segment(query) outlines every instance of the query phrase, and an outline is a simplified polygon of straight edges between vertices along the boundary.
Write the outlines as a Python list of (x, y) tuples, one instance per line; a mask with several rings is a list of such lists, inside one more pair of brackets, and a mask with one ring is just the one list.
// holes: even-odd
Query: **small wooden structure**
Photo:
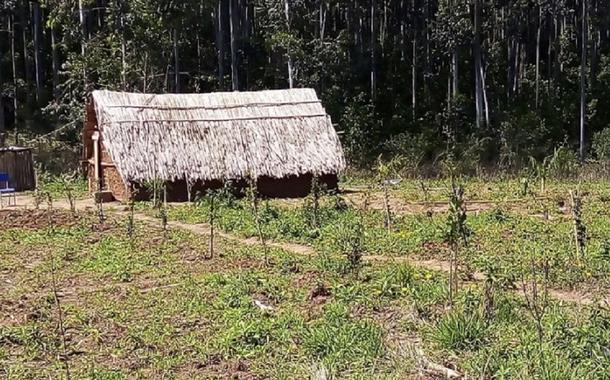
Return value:
[(125, 200), (134, 195), (142, 195), (143, 191), (133, 193), (144, 184), (158, 181), (166, 183), (168, 200), (183, 201), (205, 189), (221, 186), (224, 181), (230, 180), (243, 186), (250, 179), (256, 180), (259, 193), (265, 196), (288, 197), (303, 196), (309, 193), (314, 175), (331, 190), (337, 188), (337, 176), (346, 166), (340, 141), (330, 119), (313, 89), (291, 89), (266, 91), (199, 94), (143, 94), (103, 91), (94, 91), (86, 111), (86, 120), (83, 135), (83, 165), (89, 179), (90, 192), (108, 192), (116, 199)]
[(15, 188), (16, 191), (21, 191), (34, 190), (36, 187), (36, 179), (32, 154), (31, 149), (20, 147), (0, 147), (0, 172), (5, 172), (9, 174), (10, 180), (10, 186)]

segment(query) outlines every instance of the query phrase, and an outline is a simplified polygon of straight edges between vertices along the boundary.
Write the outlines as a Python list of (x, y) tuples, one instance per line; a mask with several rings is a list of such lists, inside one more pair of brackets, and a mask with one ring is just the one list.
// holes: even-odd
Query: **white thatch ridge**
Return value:
[(98, 126), (102, 133), (104, 144), (124, 181), (143, 181), (155, 179), (169, 181), (185, 179), (191, 183), (198, 180), (229, 179), (266, 176), (274, 178), (311, 173), (315, 175), (336, 174), (345, 169), (345, 161), (339, 139), (329, 118), (312, 88), (253, 92), (234, 92), (202, 94), (165, 94), (161, 95), (100, 91), (94, 91), (92, 95)]

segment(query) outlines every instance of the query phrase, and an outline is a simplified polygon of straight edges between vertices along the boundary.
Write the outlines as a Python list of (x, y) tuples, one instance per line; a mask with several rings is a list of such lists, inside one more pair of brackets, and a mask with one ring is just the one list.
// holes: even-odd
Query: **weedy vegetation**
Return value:
[[(176, 204), (161, 202), (129, 202), (126, 208), (106, 207), (103, 224), (95, 212), (56, 208), (0, 211), (0, 350), (0, 376), (12, 379), (41, 378), (125, 379), (130, 378), (312, 378), (407, 378), (423, 373), (432, 377), (458, 373), (469, 378), (606, 379), (610, 376), (610, 311), (606, 302), (610, 285), (608, 182), (582, 180), (575, 194), (576, 182), (551, 176), (546, 181), (543, 197), (533, 188), (523, 191), (522, 176), (512, 179), (405, 180), (383, 191), (377, 178), (354, 190), (333, 194), (319, 188), (304, 200), (262, 199), (250, 185), (241, 196), (231, 186), (197, 195), (194, 203)], [(172, 221), (194, 226), (191, 233), (176, 226)], [(391, 210), (391, 229), (387, 224), (388, 203)]]

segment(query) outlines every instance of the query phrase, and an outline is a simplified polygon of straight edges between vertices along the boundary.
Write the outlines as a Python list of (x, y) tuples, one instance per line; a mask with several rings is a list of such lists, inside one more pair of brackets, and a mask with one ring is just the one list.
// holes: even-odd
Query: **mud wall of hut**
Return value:
[[(307, 196), (311, 191), (312, 177), (311, 173), (299, 176), (293, 176), (281, 178), (260, 177), (257, 182), (257, 191), (262, 197), (277, 198), (294, 198)], [(184, 202), (189, 200), (189, 194), (185, 180), (173, 181), (166, 184), (168, 201), (173, 202)], [(218, 180), (200, 181), (192, 185), (190, 190), (191, 200), (199, 195), (204, 194), (209, 189), (217, 189), (223, 187), (223, 182)], [(318, 180), (321, 186), (331, 191), (338, 189), (338, 177), (334, 174), (328, 174), (319, 177)], [(135, 193), (134, 195), (136, 200), (147, 200), (151, 198), (151, 194), (140, 184), (134, 184)], [(120, 188), (112, 186), (110, 188), (113, 192), (117, 191), (115, 198), (122, 200), (128, 199), (129, 193), (124, 187)], [(233, 186), (238, 193), (246, 189), (248, 185), (247, 181), (243, 179), (233, 182)]]

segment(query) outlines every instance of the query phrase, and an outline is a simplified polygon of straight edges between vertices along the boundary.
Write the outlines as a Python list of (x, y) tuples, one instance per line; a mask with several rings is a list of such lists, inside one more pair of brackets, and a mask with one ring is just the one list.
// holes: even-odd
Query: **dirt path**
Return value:
[[(467, 212), (475, 214), (500, 208), (505, 211), (509, 211), (523, 215), (543, 218), (544, 217), (540, 212), (543, 202), (551, 210), (558, 211), (552, 216), (547, 216), (548, 218), (553, 219), (567, 212), (567, 208), (552, 204), (553, 199), (549, 197), (537, 197), (489, 200), (464, 200), (464, 206)], [(389, 199), (389, 204), (391, 211), (394, 215), (409, 215), (446, 213), (449, 208), (449, 201), (408, 201), (395, 194), (390, 194)], [(346, 189), (341, 195), (349, 204), (356, 208), (361, 208), (365, 200), (365, 194), (364, 190), (356, 189)], [(368, 201), (368, 207), (374, 210), (381, 211), (385, 211), (385, 203), (383, 195), (380, 191), (375, 191), (370, 194)], [(302, 206), (302, 200), (294, 199), (284, 199), (277, 202), (282, 206), (294, 208)]]
[[(403, 263), (425, 269), (449, 273), (450, 269), (449, 262), (438, 260), (419, 260), (407, 257), (397, 257), (377, 255), (365, 255), (362, 260), (373, 263)], [(610, 296), (596, 297), (591, 294), (574, 291), (568, 291), (556, 289), (549, 289), (549, 295), (558, 300), (583, 305), (599, 304), (610, 308)], [(313, 255), (317, 252), (313, 247), (301, 244), (269, 241), (266, 245), (299, 255)], [(210, 228), (208, 224), (189, 224), (177, 221), (168, 221), (168, 227), (180, 229), (194, 234), (208, 236)], [(216, 230), (215, 235), (224, 239), (251, 246), (257, 246), (261, 244), (258, 238), (246, 238)], [(103, 204), (105, 212), (126, 216), (127, 210), (124, 205), (117, 202)], [(23, 208), (30, 209), (34, 207), (34, 201), (32, 197), (26, 196), (17, 196), (17, 208)], [(91, 199), (77, 201), (75, 205), (77, 210), (86, 211), (94, 210), (96, 206)], [(159, 224), (159, 219), (139, 212), (135, 212), (134, 218), (139, 221), (150, 224)], [(59, 200), (53, 202), (53, 208), (70, 209), (69, 203), (65, 200)], [(485, 275), (479, 272), (474, 272), (469, 282), (480, 282), (485, 280)], [(145, 287), (141, 291), (148, 291), (149, 289)]]
[[(514, 212), (525, 215), (531, 215), (532, 211), (537, 208), (535, 204), (548, 201), (551, 199), (544, 197), (526, 199), (522, 198), (490, 200), (464, 200), (464, 206), (467, 212), (472, 213), (477, 213), (494, 210), (500, 208), (506, 211)], [(422, 214), (429, 213), (444, 213), (449, 210), (449, 201), (407, 201), (392, 194), (389, 198), (389, 203), (391, 211), (395, 214), (400, 215)], [(385, 202), (381, 193), (372, 193), (369, 202), (369, 207), (373, 209), (382, 211), (385, 210)], [(361, 207), (364, 202), (364, 194), (355, 192), (345, 193), (344, 197), (352, 204), (357, 207)]]

